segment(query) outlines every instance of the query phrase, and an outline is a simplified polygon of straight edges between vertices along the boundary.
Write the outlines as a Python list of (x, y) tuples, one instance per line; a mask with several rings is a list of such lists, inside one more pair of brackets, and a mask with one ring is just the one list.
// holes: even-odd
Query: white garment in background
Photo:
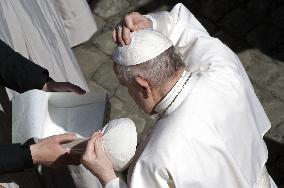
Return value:
[(49, 71), (50, 77), (57, 81), (68, 81), (81, 87), (86, 90), (89, 90), (87, 84), (70, 47), (64, 27), (61, 19), (57, 14), (52, 0), (0, 0), (0, 38), (15, 50), (35, 63), (45, 68)]
[[(243, 67), (236, 55), (216, 38), (212, 38), (185, 6), (178, 4), (169, 12), (160, 12), (147, 15), (153, 22), (153, 28), (171, 39), (178, 50), (183, 54), (187, 69), (176, 84), (160, 103), (156, 106), (155, 110), (160, 116), (178, 94), (178, 96), (162, 118), (158, 120), (151, 134), (140, 147), (136, 155), (137, 162), (133, 161), (128, 174), (128, 185), (133, 188), (156, 188), (160, 187), (181, 188), (263, 188), (277, 187), (264, 168), (267, 160), (267, 149), (262, 137), (271, 125), (255, 93)], [(105, 188), (127, 188), (126, 184), (117, 178), (107, 184)]]
[(63, 25), (65, 30), (71, 47), (73, 47), (82, 43), (86, 41), (97, 31), (97, 27), (95, 22), (94, 17), (91, 12), (90, 8), (86, 0), (54, 0), (54, 4), (56, 9), (58, 12), (59, 16), (61, 16), (63, 20)]

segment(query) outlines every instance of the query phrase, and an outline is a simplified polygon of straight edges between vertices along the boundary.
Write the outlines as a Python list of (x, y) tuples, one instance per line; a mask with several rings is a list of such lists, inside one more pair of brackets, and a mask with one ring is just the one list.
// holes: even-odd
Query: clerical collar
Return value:
[(187, 85), (191, 77), (192, 73), (189, 72), (185, 70), (182, 75), (181, 77), (167, 95), (163, 98), (161, 102), (156, 105), (155, 110), (158, 114), (159, 116), (163, 116), (172, 112), (176, 107), (180, 105), (180, 104), (184, 99), (187, 95), (188, 92), (186, 92), (188, 89)]

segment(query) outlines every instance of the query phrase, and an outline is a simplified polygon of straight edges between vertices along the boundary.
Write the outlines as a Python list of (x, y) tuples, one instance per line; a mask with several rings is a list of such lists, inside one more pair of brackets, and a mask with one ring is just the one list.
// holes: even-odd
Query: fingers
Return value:
[[(97, 150), (97, 144), (98, 140), (102, 140), (102, 134), (99, 130), (98, 132), (95, 132), (90, 138), (86, 147), (86, 149), (84, 155), (86, 155), (93, 154), (97, 156), (97, 152), (96, 154)], [(100, 149), (102, 148), (99, 148), (98, 153), (99, 151), (101, 155), (101, 151)]]
[(123, 27), (122, 34), (122, 38), (124, 42), (126, 45), (130, 44), (131, 40), (130, 36), (131, 32), (127, 27)]
[(129, 28), (129, 30), (134, 31), (136, 31), (137, 30), (134, 24), (133, 19), (135, 13), (133, 12), (134, 13), (127, 14), (124, 18), (124, 22), (127, 28)]
[(103, 156), (104, 152), (102, 141), (102, 137), (100, 134), (99, 136), (95, 141), (95, 152), (98, 157), (99, 157)]
[(124, 26), (119, 25), (113, 30), (112, 37), (114, 42), (119, 45), (123, 45), (122, 46), (130, 44), (131, 40), (130, 36), (131, 32), (128, 28)]
[(73, 84), (72, 84), (68, 82), (60, 82), (51, 81), (47, 82), (45, 87), (44, 88), (43, 87), (44, 91), (53, 92), (73, 92), (77, 94), (79, 94), (81, 95), (86, 93), (87, 92), (78, 86)]
[(147, 28), (145, 24), (145, 17), (140, 14), (136, 12), (133, 12), (125, 16), (123, 22), (118, 24), (113, 31), (112, 35), (113, 41), (117, 43), (118, 45), (122, 45), (122, 46), (130, 44), (131, 40), (130, 34), (132, 32), (146, 28)]
[(56, 142), (60, 143), (61, 144), (62, 144), (74, 141), (77, 137), (75, 134), (70, 133), (66, 133), (64, 134), (53, 136), (56, 138)]
[(90, 137), (95, 137), (96, 135), (101, 134), (101, 131), (100, 130), (95, 132), (89, 137), (92, 138)]
[(117, 38), (116, 33), (116, 28), (114, 28), (112, 32), (112, 38), (115, 43), (117, 43), (117, 41), (116, 36)]
[(74, 92), (75, 93), (81, 95), (86, 93), (87, 92), (78, 86), (70, 83), (68, 82), (62, 83), (63, 85), (63, 89), (66, 91)]
[(91, 136), (86, 147), (85, 154), (95, 154), (95, 143), (98, 137), (99, 137), (99, 133), (97, 132)]
[(116, 28), (116, 40), (120, 45), (124, 46), (125, 44), (125, 43), (122, 36), (122, 26), (120, 25), (119, 24)]

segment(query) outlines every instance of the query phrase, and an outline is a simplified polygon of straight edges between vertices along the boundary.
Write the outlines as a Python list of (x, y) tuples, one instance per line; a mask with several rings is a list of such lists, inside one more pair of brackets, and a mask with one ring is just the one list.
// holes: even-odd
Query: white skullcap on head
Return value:
[(126, 66), (128, 66), (140, 64), (145, 62), (156, 57), (161, 54), (173, 45), (173, 44), (167, 37), (160, 33), (156, 31), (152, 30), (139, 30), (141, 31), (136, 31), (132, 33), (131, 32), (130, 38), (131, 36), (131, 43), (128, 45), (123, 46), (119, 46), (114, 50), (113, 55), (113, 61), (118, 64)]
[(125, 118), (121, 118), (119, 119), (115, 119), (111, 121), (104, 127), (102, 131), (103, 133), (103, 145), (107, 154), (108, 154), (115, 170), (117, 171), (121, 171), (127, 167), (135, 153), (137, 144), (137, 135), (136, 128), (134, 123), (131, 119)]

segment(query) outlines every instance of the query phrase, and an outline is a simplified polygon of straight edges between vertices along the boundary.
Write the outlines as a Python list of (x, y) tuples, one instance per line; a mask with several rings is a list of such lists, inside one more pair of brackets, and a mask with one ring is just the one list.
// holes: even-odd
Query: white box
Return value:
[(76, 133), (80, 137), (89, 137), (94, 132), (102, 128), (108, 121), (110, 107), (107, 93), (99, 92), (90, 92), (83, 95), (79, 95), (68, 92), (45, 92), (38, 90), (32, 90), (17, 96), (12, 101), (12, 139), (13, 143), (23, 143), (31, 137), (44, 138), (53, 135), (61, 134), (67, 132)]

